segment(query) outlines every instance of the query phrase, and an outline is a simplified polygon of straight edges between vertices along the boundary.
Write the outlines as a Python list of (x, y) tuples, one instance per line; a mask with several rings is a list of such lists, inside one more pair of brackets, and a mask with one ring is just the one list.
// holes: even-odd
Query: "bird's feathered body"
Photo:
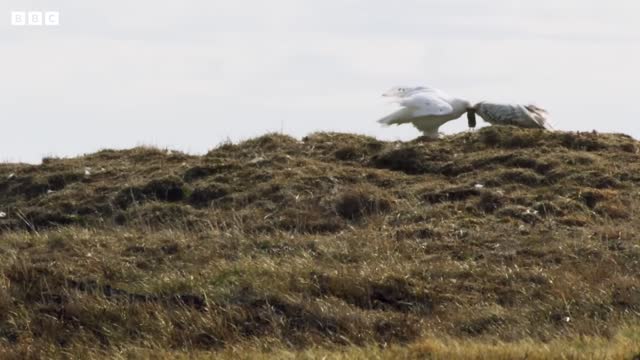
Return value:
[(396, 102), (402, 106), (401, 109), (377, 121), (384, 125), (401, 124), (410, 123), (428, 137), (433, 138), (439, 138), (438, 128), (447, 122), (459, 118), (471, 107), (468, 101), (453, 97), (437, 89), (426, 87), (417, 87), (413, 88), (399, 87), (395, 87), (383, 95), (394, 97)]
[(547, 111), (534, 105), (523, 105), (501, 104), (482, 102), (475, 105), (469, 112), (469, 116), (472, 117), (474, 112), (481, 116), (483, 120), (493, 125), (510, 125), (525, 128), (535, 128), (553, 130), (550, 124)]

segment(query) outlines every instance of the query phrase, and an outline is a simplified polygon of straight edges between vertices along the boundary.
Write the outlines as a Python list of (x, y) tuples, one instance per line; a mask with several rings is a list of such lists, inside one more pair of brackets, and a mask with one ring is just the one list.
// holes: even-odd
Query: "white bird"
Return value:
[(472, 107), (468, 112), (469, 123), (475, 122), (475, 113), (481, 116), (483, 120), (493, 125), (510, 125), (525, 128), (536, 128), (550, 130), (554, 130), (550, 124), (547, 111), (534, 105), (504, 104), (500, 104), (481, 102)]
[[(437, 89), (426, 87), (395, 87), (383, 94), (383, 96), (392, 97), (403, 107), (401, 109), (377, 121), (386, 126), (410, 123), (419, 130), (426, 136), (434, 139), (439, 137), (438, 128), (447, 122), (458, 118), (472, 108), (471, 103), (463, 99), (453, 97)], [(469, 117), (469, 127), (475, 127), (475, 117)]]

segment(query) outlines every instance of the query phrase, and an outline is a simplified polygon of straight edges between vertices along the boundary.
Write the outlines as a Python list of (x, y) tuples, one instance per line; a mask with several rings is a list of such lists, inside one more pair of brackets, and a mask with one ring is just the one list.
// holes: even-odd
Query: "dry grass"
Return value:
[(510, 128), (486, 128), (474, 133), (457, 135), (435, 142), (385, 143), (372, 138), (345, 134), (314, 134), (300, 141), (274, 133), (238, 144), (225, 144), (200, 157), (148, 148), (102, 152), (73, 159), (45, 159), (42, 165), (0, 164), (0, 210), (8, 215), (0, 220), (0, 345), (3, 358), (83, 357), (148, 358), (200, 357), (241, 358), (631, 358), (638, 353), (638, 320), (640, 312), (640, 224), (636, 221), (640, 204), (638, 142), (624, 135), (556, 133)]

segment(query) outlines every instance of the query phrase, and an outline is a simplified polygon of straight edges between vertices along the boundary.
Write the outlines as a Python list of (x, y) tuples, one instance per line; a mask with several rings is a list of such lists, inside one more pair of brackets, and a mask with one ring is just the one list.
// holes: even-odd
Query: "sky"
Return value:
[[(45, 156), (69, 157), (107, 148), (121, 149), (145, 144), (200, 154), (226, 141), (237, 142), (269, 132), (282, 132), (299, 138), (316, 131), (351, 132), (391, 140), (409, 140), (421, 135), (411, 125), (383, 128), (375, 121), (396, 109), (381, 94), (392, 86), (428, 85), (472, 101), (534, 103), (549, 110), (554, 127), (560, 130), (614, 132), (640, 137), (640, 107), (635, 97), (640, 93), (640, 21), (640, 1), (552, 0), (523, 1), (501, 0), (244, 0), (98, 1), (76, 0), (1, 0), (0, 11), (0, 71), (0, 161), (37, 163)], [(60, 11), (59, 27), (11, 27), (11, 11)], [(446, 124), (441, 130), (449, 134), (467, 130), (465, 118)]]

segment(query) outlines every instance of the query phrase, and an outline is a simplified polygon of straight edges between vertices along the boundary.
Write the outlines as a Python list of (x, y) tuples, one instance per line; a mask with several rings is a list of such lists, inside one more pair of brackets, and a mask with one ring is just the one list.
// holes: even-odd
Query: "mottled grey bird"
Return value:
[(499, 104), (484, 102), (480, 102), (469, 109), (467, 115), (470, 127), (475, 127), (475, 114), (478, 114), (485, 121), (493, 125), (510, 125), (525, 128), (536, 128), (549, 130), (553, 130), (550, 124), (547, 111), (534, 105), (506, 104)]

